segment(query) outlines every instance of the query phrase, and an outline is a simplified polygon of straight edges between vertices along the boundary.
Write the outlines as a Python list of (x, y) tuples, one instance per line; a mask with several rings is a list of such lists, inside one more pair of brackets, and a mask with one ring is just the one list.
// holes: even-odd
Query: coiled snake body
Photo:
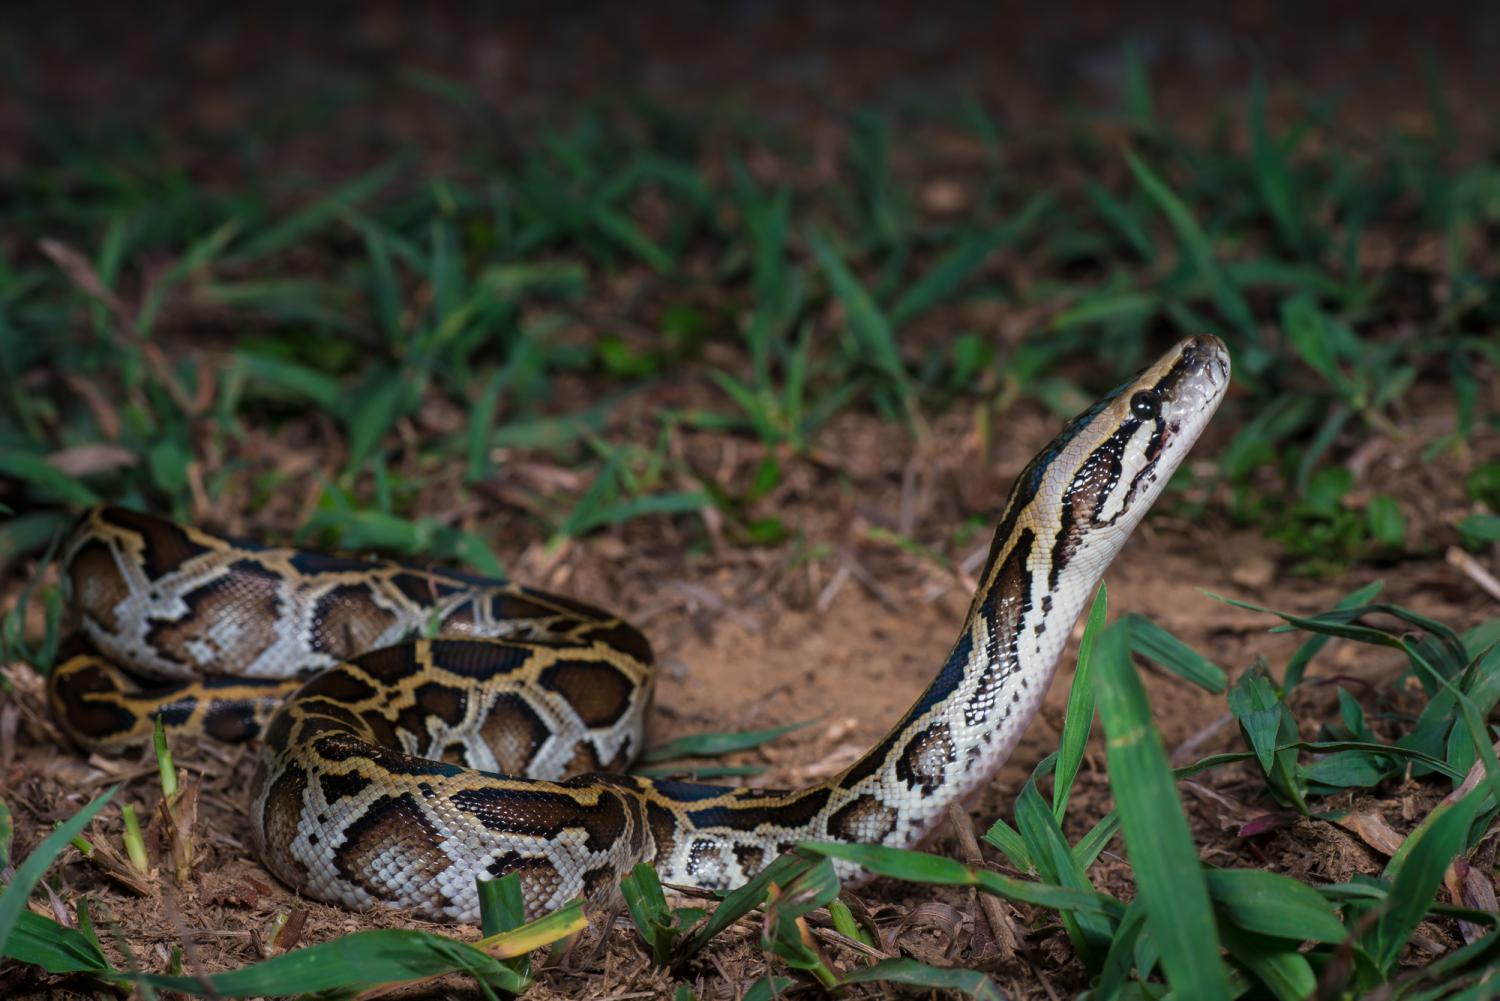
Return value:
[(478, 920), (477, 879), (519, 873), (528, 916), (540, 915), (577, 895), (609, 897), (633, 864), (652, 861), (665, 881), (717, 889), (737, 885), (799, 840), (829, 839), (903, 846), (915, 843), (940, 820), (948, 803), (976, 789), (1004, 762), (1039, 706), (1072, 626), (1104, 570), (1207, 423), (1228, 385), (1228, 355), (1216, 338), (1186, 340), (1072, 422), (1027, 466), (1010, 493), (964, 627), (929, 687), (889, 733), (846, 771), (810, 789), (775, 791), (653, 780), (611, 773), (638, 753), (652, 686), (650, 646), (637, 630), (606, 611), (518, 586), (413, 564), (357, 561), (235, 541), (119, 508), (87, 514), (65, 553), (65, 588), (83, 640), (48, 678), (53, 713), (71, 739), (95, 749), (141, 745), (158, 715), (170, 730), (233, 740), (263, 738), (250, 793), (250, 831), (262, 860), (282, 881), (312, 896), (356, 908), (390, 906), (436, 920)]

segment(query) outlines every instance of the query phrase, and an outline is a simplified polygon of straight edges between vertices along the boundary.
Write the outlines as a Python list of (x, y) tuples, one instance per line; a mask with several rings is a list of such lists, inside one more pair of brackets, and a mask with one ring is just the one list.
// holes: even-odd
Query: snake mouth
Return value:
[(1165, 371), (1155, 382), (1154, 391), (1160, 400), (1167, 447), (1187, 451), (1216, 411), (1228, 389), (1231, 369), (1229, 352), (1222, 341), (1211, 335), (1202, 335), (1182, 342)]
[(1156, 384), (1156, 391), (1176, 410), (1184, 413), (1195, 412), (1205, 408), (1211, 414), (1229, 385), (1230, 359), (1227, 348), (1219, 338), (1211, 335), (1201, 335), (1182, 342), (1175, 360)]

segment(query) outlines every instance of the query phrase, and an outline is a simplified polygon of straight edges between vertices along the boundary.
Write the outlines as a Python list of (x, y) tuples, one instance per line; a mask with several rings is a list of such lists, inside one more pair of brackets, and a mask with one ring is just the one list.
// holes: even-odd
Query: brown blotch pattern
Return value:
[(861, 843), (880, 843), (895, 827), (896, 811), (867, 793), (853, 800), (833, 813), (828, 820), (828, 834), (831, 839)]
[(512, 873), (516, 874), (521, 886), (522, 897), (530, 911), (538, 909), (547, 903), (563, 882), (562, 877), (551, 863), (543, 857), (527, 856), (511, 851), (495, 858), (485, 867), (492, 877), (499, 878)]
[(66, 575), (73, 604), (105, 630), (111, 632), (118, 630), (120, 624), (114, 610), (129, 595), (129, 587), (121, 571), (112, 549), (102, 541), (92, 540), (77, 548), (68, 564)]
[(669, 810), (655, 803), (648, 802), (646, 821), (651, 833), (657, 858), (667, 858), (674, 852), (676, 844), (677, 824), (676, 816)]
[(629, 833), (628, 816), (621, 794), (613, 790), (600, 790), (595, 803), (590, 805), (567, 794), (538, 789), (480, 788), (459, 790), (450, 798), (455, 807), (473, 816), (490, 830), (545, 838), (554, 837), (569, 828), (581, 828), (585, 834), (585, 847), (590, 851), (603, 851)]
[(435, 718), (451, 730), (464, 719), (468, 693), (463, 689), (441, 683), (431, 682), (418, 686), (412, 694), (413, 702), (402, 707), (397, 714), (396, 728), (415, 735), (419, 746), (427, 746), (434, 734), (431, 723)]
[(321, 696), (341, 702), (352, 703), (362, 702), (376, 695), (376, 689), (367, 681), (348, 670), (337, 666), (320, 673), (302, 687), (299, 693), (301, 697)]
[(432, 883), (454, 863), (435, 846), (442, 840), (440, 834), (425, 817), (415, 799), (408, 792), (397, 796), (388, 796), (376, 801), (345, 828), (343, 842), (334, 853), (334, 864), (341, 876), (353, 885), (360, 886), (378, 899), (395, 899), (407, 885)]
[(606, 663), (564, 660), (550, 666), (542, 673), (540, 681), (543, 686), (558, 693), (568, 700), (586, 725), (592, 727), (609, 727), (619, 721), (630, 708), (635, 687), (631, 680), (614, 667)]
[(414, 694), (415, 702), (424, 712), (437, 717), (452, 727), (458, 725), (465, 717), (467, 705), (467, 691), (454, 686), (435, 683), (426, 683), (417, 688)]
[(419, 656), (420, 643), (402, 643), (362, 653), (352, 658), (351, 662), (376, 681), (386, 683), (396, 683), (422, 669), (423, 665)]
[(827, 805), (832, 793), (828, 787), (816, 787), (800, 793), (784, 793), (771, 790), (758, 790), (748, 791), (745, 798), (753, 797), (770, 799), (782, 796), (790, 797), (784, 802), (707, 807), (688, 811), (688, 818), (695, 827), (703, 828), (724, 825), (740, 830), (752, 830), (762, 825), (789, 828), (798, 828), (812, 821)]
[(340, 658), (347, 658), (375, 646), (384, 632), (397, 621), (396, 614), (375, 604), (367, 585), (344, 585), (332, 589), (318, 600), (313, 610), (311, 634), (314, 648)]
[(523, 698), (512, 693), (497, 696), (480, 729), (481, 738), (494, 754), (499, 772), (515, 775), (524, 775), (536, 751), (551, 734), (550, 728)]
[(255, 704), (237, 700), (222, 700), (211, 703), (203, 718), (203, 731), (209, 736), (224, 743), (238, 743), (253, 739), (260, 731), (263, 724), (263, 715)]
[(734, 846), (733, 852), (744, 874), (748, 876), (758, 873), (764, 867), (764, 850), (758, 846), (741, 844)]
[(914, 789), (920, 787), (924, 794), (931, 794), (942, 785), (946, 777), (947, 765), (956, 760), (956, 749), (947, 723), (938, 723), (909, 739), (897, 762), (896, 775)]
[[(308, 780), (307, 773), (294, 763), (287, 763), (266, 796), (262, 827), (267, 843), (261, 849), (261, 857), (284, 879), (295, 887), (303, 886), (308, 876), (306, 868), (285, 849), (295, 838)], [(259, 770), (252, 784), (252, 796), (266, 779)]]
[(575, 744), (574, 753), (564, 767), (564, 775), (571, 777), (606, 770), (607, 766), (601, 764), (595, 746), (589, 740), (580, 740)]
[(178, 663), (210, 667), (215, 674), (239, 674), (278, 639), (275, 626), (280, 614), (281, 577), (253, 563), (242, 561), (226, 568), (226, 575), (213, 580), (182, 596), (190, 611), (178, 620), (154, 624), (147, 641)]
[(83, 655), (69, 660), (54, 669), (48, 677), (49, 698), (57, 717), (72, 738), (86, 746), (115, 734), (132, 732), (138, 722), (136, 714), (117, 697), (133, 688), (121, 674), (100, 659), (91, 655)]
[(343, 798), (356, 796), (371, 785), (373, 781), (354, 771), (344, 773), (324, 772), (318, 776), (319, 785), (325, 802), (331, 805)]

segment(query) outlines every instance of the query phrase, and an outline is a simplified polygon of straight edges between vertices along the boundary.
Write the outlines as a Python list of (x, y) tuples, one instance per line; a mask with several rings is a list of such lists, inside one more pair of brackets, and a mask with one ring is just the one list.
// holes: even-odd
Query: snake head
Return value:
[(1049, 447), (1035, 459), (1018, 483), (1018, 490), (1029, 491), (1042, 502), (1029, 506), (1040, 518), (1057, 520), (1044, 525), (1056, 548), (1051, 566), (1061, 569), (1088, 549), (1091, 562), (1112, 557), (1170, 479), (1219, 405), (1229, 384), (1230, 363), (1227, 349), (1218, 338), (1206, 335), (1183, 340), (1152, 364), (1069, 423)]

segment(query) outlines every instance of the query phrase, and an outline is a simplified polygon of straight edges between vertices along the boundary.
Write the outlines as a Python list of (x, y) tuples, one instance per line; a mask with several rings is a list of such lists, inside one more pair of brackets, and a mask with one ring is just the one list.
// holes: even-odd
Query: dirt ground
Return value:
[[(695, 557), (667, 521), (638, 522), (546, 555), (538, 540), (519, 549), (515, 577), (619, 608), (641, 624), (657, 649), (662, 677), (650, 734), (652, 744), (696, 732), (753, 729), (811, 717), (810, 726), (731, 760), (765, 767), (755, 784), (792, 787), (826, 778), (879, 738), (926, 683), (958, 631), (972, 585), (960, 568), (988, 539), (984, 532), (953, 553), (958, 573), (870, 538), (870, 526), (909, 527), (914, 538), (940, 548), (960, 516), (996, 506), (1008, 481), (1057, 424), (1023, 403), (987, 462), (963, 414), (940, 419), (928, 446), (914, 455), (904, 430), (871, 417), (847, 416), (820, 438), (821, 456), (850, 456), (847, 464), (795, 461), (783, 486), (763, 503), (829, 555), (804, 560), (789, 548), (714, 547)], [(1258, 531), (1235, 528), (1214, 511), (1190, 519), (1174, 514), (1170, 497), (1126, 549), (1107, 577), (1111, 614), (1145, 613), (1236, 675), (1259, 655), (1279, 668), (1297, 638), (1268, 635), (1269, 619), (1213, 601), (1204, 589), (1307, 614), (1327, 608), (1344, 592), (1378, 576), (1388, 582), (1384, 597), (1463, 628), (1500, 613), (1500, 607), (1437, 556), (1355, 571), (1335, 584), (1290, 575)], [(306, 912), (298, 940), (310, 943), (363, 927), (412, 925), (397, 915), (358, 915), (294, 898), (257, 864), (243, 840), (244, 792), (252, 756), (246, 749), (182, 744), (175, 753), (203, 790), (195, 879), (179, 889), (165, 876), (136, 895), (70, 851), (55, 872), (61, 900), (88, 896), (107, 945), (119, 960), (164, 965), (173, 946), (186, 942), (188, 969), (216, 970), (251, 962), (269, 939), (275, 914)], [(1013, 997), (1066, 996), (1087, 985), (1059, 926), (1025, 907), (1012, 912), (1026, 947), (1019, 955), (998, 955), (984, 917), (966, 892), (885, 883), (857, 891), (883, 929), (886, 948), (927, 960), (987, 968)], [(17, 687), (0, 751), (4, 794), (16, 816), (20, 853), (107, 784), (126, 779), (124, 799), (149, 805), (156, 798), (154, 761), (128, 762), (69, 754), (46, 717), (37, 676), (24, 665), (10, 665), (5, 674)], [(1247, 840), (1236, 835), (1244, 821), (1276, 810), (1250, 775), (1231, 766), (1184, 783), (1197, 838), (1210, 862), (1259, 865), (1327, 881), (1380, 869), (1384, 855), (1332, 823), (1302, 821)], [(671, 989), (621, 919), (606, 944), (583, 944), (542, 975), (532, 997), (644, 998)], [(1440, 524), (1454, 520), (1465, 506), (1457, 472), (1412, 461), (1445, 422), (1413, 415), (1411, 427), (1426, 429), (1368, 459), (1381, 487)], [(1221, 699), (1147, 669), (1147, 687), (1166, 742), (1185, 761), (1240, 745)], [(1043, 709), (1016, 754), (968, 811), (978, 832), (1003, 815), (1034, 764), (1057, 745), (1070, 677), (1071, 649)], [(1330, 678), (1377, 686), (1401, 670), (1398, 657), (1335, 642), (1317, 659), (1298, 714), (1313, 721), (1337, 715)], [(701, 998), (733, 998), (766, 969), (753, 924), (726, 934), (685, 972)], [(751, 474), (761, 458), (760, 445), (714, 436), (680, 442), (693, 464), (729, 483)], [(1067, 832), (1076, 838), (1111, 807), (1098, 734), (1077, 785)], [(1378, 813), (1404, 834), (1437, 796), (1431, 788), (1413, 785), (1336, 805)], [(1133, 892), (1117, 845), (1094, 868), (1103, 889), (1128, 897)], [(7, 985), (9, 996), (58, 996), (59, 984), (23, 976)], [(93, 828), (97, 840), (119, 845), (119, 816), (111, 808)], [(1228, 428), (1214, 428), (1193, 461), (1208, 464)], [(939, 853), (958, 853), (946, 828), (928, 846)], [(1434, 948), (1453, 944), (1452, 928), (1427, 931)], [(470, 996), (458, 983), (433, 989), (433, 997)]]
[[(616, 608), (640, 624), (656, 647), (661, 673), (650, 741), (812, 719), (812, 724), (731, 762), (764, 766), (754, 785), (791, 787), (828, 777), (877, 740), (927, 682), (959, 630), (988, 530), (954, 544), (962, 520), (994, 512), (1012, 478), (1059, 423), (1028, 401), (1010, 410), (987, 455), (970, 411), (937, 416), (926, 444), (866, 413), (843, 416), (819, 434), (813, 456), (788, 460), (782, 484), (751, 513), (780, 517), (794, 540), (756, 548), (665, 518), (632, 522), (551, 551), (513, 498), (575, 474), (542, 455), (504, 455), (501, 480), (477, 503), (459, 502), (457, 476), (431, 475), (419, 513), (462, 511), (457, 522), (495, 542), (516, 579)], [(118, 115), (175, 114), (207, 134), (232, 135), (268, 91), (336, 84), (362, 67), (408, 62), (482, 85), (497, 105), (521, 114), (562, 98), (636, 85), (659, 94), (737, 91), (795, 123), (918, 79), (933, 87), (970, 86), (1041, 115), (1059, 90), (1109, 103), (1119, 97), (1118, 24), (1103, 5), (989, 21), (956, 61), (943, 57), (964, 34), (970, 7), (912, 33), (913, 7), (897, 4), (852, 32), (835, 18), (757, 19), (776, 4), (738, 3), (724, 21), (621, 19), (602, 4), (559, 16), (532, 9), (518, 29), (467, 32), (459, 5), (445, 5), (409, 32), (390, 6), (330, 13), (342, 42), (272, 14), (210, 17), (168, 7), (144, 27), (100, 7), (92, 20), (33, 17), (9, 41), (43, 67), (39, 85), (60, 109), (90, 109), (104, 92), (122, 94)], [(1300, 576), (1258, 529), (1230, 523), (1219, 492), (1197, 516), (1169, 496), (1108, 573), (1111, 617), (1140, 611), (1236, 675), (1261, 656), (1278, 670), (1298, 638), (1267, 633), (1272, 620), (1207, 598), (1204, 589), (1300, 613), (1318, 612), (1372, 578), (1386, 581), (1383, 597), (1463, 629), (1500, 614), (1500, 606), (1442, 557), (1464, 513), (1463, 472), (1500, 451), (1492, 439), (1424, 463), (1422, 449), (1453, 429), (1451, 394), (1439, 383), (1418, 386), (1397, 438), (1380, 438), (1351, 456), (1359, 490), (1392, 494), (1430, 551), (1386, 565), (1359, 565), (1335, 582)], [(249, 750), (183, 743), (174, 752), (203, 795), (193, 881), (179, 888), (166, 876), (134, 892), (70, 850), (52, 872), (59, 900), (87, 898), (114, 961), (163, 969), (179, 944), (188, 971), (237, 967), (265, 955), (277, 914), (304, 915), (283, 947), (377, 926), (412, 926), (399, 915), (359, 915), (293, 897), (254, 860), (243, 837)], [(1418, 115), (1426, 104), (1410, 50), (1439, 47), (1454, 86), (1482, 71), (1493, 14), (1423, 22), (1402, 5), (1331, 5), (1292, 16), (1280, 5), (1247, 5), (1227, 23), (1183, 18), (1184, 5), (1152, 5), (1130, 31), (1160, 50), (1163, 93), (1185, 106), (1245, 82), (1249, 38), (1311, 88), (1336, 88), (1359, 74), (1351, 115)], [(937, 963), (985, 968), (1012, 998), (1067, 997), (1088, 985), (1060, 927), (1044, 911), (1008, 907), (1024, 948), (1003, 954), (970, 893), (877, 882), (856, 892), (880, 925), (883, 949)], [(124, 801), (154, 804), (156, 763), (88, 758), (68, 750), (47, 718), (36, 672), (14, 663), (2, 668), (15, 693), (0, 700), (0, 792), (15, 814), (17, 858), (105, 786), (125, 780)], [(1316, 880), (1342, 880), (1385, 864), (1375, 840), (1323, 821), (1299, 821), (1250, 838), (1237, 836), (1243, 822), (1277, 810), (1250, 775), (1231, 766), (1183, 783), (1196, 838), (1209, 862), (1267, 867)], [(699, 998), (734, 999), (768, 968), (752, 922), (731, 929), (675, 979), (654, 969), (623, 918), (597, 941), (584, 941), (541, 974), (529, 997), (613, 999), (666, 996), (685, 978)], [(317, 424), (295, 421), (251, 431), (235, 448), (248, 469), (296, 468), (292, 482), (251, 515), (233, 496), (203, 512), (208, 528), (284, 539), (301, 521), (322, 469), (338, 466), (338, 446)], [(1222, 700), (1148, 668), (1143, 671), (1159, 728), (1177, 761), (1241, 746)], [(1036, 762), (1056, 746), (1071, 675), (1071, 649), (1041, 713), (1012, 759), (968, 811), (978, 833), (1003, 815)], [(1397, 656), (1335, 641), (1317, 659), (1296, 708), (1304, 720), (1335, 718), (1334, 680), (1376, 687), (1402, 670)], [(765, 453), (756, 441), (676, 430), (669, 447), (701, 477), (724, 486), (748, 484)], [(1332, 805), (1378, 816), (1403, 835), (1438, 796), (1432, 787), (1412, 783)], [(1066, 826), (1074, 839), (1111, 808), (1097, 733)], [(638, 398), (607, 432), (612, 440), (647, 440), (650, 408), (706, 397), (699, 386), (661, 388)], [(93, 997), (93, 987), (14, 970), (0, 986), (5, 997)], [(0, 167), (30, 152), (14, 93), (0, 96)], [(1129, 898), (1129, 874), (1116, 842), (1090, 873), (1104, 890)], [(958, 571), (872, 537), (871, 527), (891, 528), (945, 555)], [(398, 98), (386, 124), (410, 140), (429, 124)], [(1456, 943), (1453, 926), (1427, 925), (1411, 961)], [(30, 562), (8, 568), (0, 600), (7, 609), (39, 568)], [(357, 170), (361, 149), (289, 148), (288, 161), (346, 157)], [(1193, 458), (1207, 471), (1233, 428), (1214, 426)], [(92, 829), (96, 841), (119, 845), (120, 814), (111, 806)], [(435, 998), (478, 996), (469, 985), (446, 981), (422, 993)], [(928, 848), (956, 855), (954, 836), (943, 828)], [(555, 402), (560, 411), (589, 394), (577, 385)], [(445, 134), (425, 151), (439, 157), (455, 140)], [(211, 142), (183, 155), (213, 155)], [(1459, 113), (1487, 114), (1477, 100)]]

